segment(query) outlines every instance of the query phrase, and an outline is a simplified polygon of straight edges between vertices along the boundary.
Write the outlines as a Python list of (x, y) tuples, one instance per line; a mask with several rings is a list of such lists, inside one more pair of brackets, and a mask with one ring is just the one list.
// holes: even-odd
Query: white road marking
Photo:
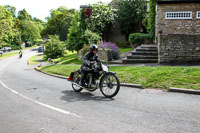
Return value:
[(47, 104), (45, 104), (30, 98), (25, 96), (22, 94), (21, 94), (13, 89), (10, 88), (0, 80), (0, 83), (7, 89), (19, 96), (23, 97), (25, 99), (40, 105), (55, 111), (65, 114), (75, 117), (79, 118), (83, 118), (82, 117), (74, 113), (69, 112), (71, 111), (66, 111), (52, 106)]

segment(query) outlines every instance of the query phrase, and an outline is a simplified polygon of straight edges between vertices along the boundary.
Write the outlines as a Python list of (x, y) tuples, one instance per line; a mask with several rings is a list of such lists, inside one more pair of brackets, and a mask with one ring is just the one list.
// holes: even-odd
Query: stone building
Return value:
[(200, 63), (200, 0), (158, 0), (156, 10), (156, 32), (158, 47), (158, 62), (161, 63)]

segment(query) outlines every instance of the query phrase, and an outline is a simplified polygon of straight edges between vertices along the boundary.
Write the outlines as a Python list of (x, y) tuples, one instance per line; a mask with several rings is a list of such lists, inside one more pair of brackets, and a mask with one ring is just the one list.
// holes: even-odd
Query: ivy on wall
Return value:
[(149, 35), (150, 33), (153, 37), (154, 39), (155, 37), (155, 28), (156, 28), (155, 24), (156, 10), (156, 4), (158, 0), (149, 0), (149, 18), (148, 25), (148, 29)]

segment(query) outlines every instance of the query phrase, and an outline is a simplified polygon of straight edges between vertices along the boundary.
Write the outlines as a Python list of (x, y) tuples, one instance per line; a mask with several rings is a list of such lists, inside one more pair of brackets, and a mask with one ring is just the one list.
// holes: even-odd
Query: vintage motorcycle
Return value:
[(102, 62), (98, 62), (94, 61), (96, 62), (91, 62), (91, 67), (93, 71), (94, 72), (88, 73), (86, 80), (85, 78), (86, 87), (81, 86), (81, 81), (82, 73), (80, 69), (76, 70), (76, 71), (71, 73), (69, 79), (68, 77), (68, 81), (71, 81), (73, 90), (76, 92), (79, 92), (83, 90), (84, 89), (92, 92), (98, 89), (100, 89), (101, 92), (105, 97), (110, 98), (111, 98), (117, 95), (120, 89), (120, 82), (118, 78), (114, 72), (110, 72), (108, 66), (104, 65)]

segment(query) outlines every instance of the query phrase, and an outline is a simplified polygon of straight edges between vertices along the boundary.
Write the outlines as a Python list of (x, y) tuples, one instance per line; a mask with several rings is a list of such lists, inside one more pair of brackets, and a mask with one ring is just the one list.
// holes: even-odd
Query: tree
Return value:
[(30, 21), (31, 19), (32, 21), (32, 18), (30, 14), (24, 9), (20, 11), (19, 10), (17, 18), (21, 21), (26, 20)]
[(59, 40), (59, 36), (55, 35), (51, 35), (47, 38), (50, 38), (45, 42), (44, 46), (45, 46), (44, 56), (45, 54), (46, 58), (53, 58), (60, 57), (64, 55), (64, 50), (65, 46), (64, 42), (63, 42)]
[(117, 11), (114, 8), (110, 7), (109, 6), (104, 4), (100, 2), (96, 4), (93, 4), (92, 7), (92, 16), (91, 14), (90, 18), (86, 19), (86, 25), (87, 29), (91, 30), (91, 31), (96, 33), (102, 36), (103, 36), (103, 33), (106, 28), (111, 27), (111, 26), (114, 21), (116, 17), (115, 11)]
[(55, 10), (51, 10), (50, 17), (47, 17), (47, 22), (48, 20), (46, 27), (42, 33), (42, 36), (54, 35), (58, 35), (60, 36), (60, 40), (65, 41), (67, 39), (67, 35), (69, 31), (70, 24), (72, 20), (72, 17), (75, 11), (74, 9), (70, 9), (70, 10), (64, 7), (59, 7), (59, 8)]
[(16, 27), (20, 30), (21, 34), (21, 37), (22, 41), (26, 42), (30, 41), (32, 42), (36, 39), (41, 38), (40, 33), (43, 28), (42, 24), (40, 23), (39, 19), (33, 18), (33, 21), (31, 15), (24, 9), (20, 11), (19, 10), (18, 15), (16, 21)]
[(117, 8), (117, 14), (118, 18), (117, 20), (119, 21), (122, 28), (121, 27), (123, 34), (124, 32), (126, 36), (128, 39), (129, 34), (134, 32), (138, 30), (138, 26), (140, 29), (142, 22), (142, 21), (146, 15), (147, 11), (147, 9), (146, 0), (127, 0), (129, 1), (122, 0), (124, 1), (119, 0), (117, 2), (116, 0)]
[(36, 25), (39, 30), (40, 35), (42, 36), (41, 32), (44, 30), (46, 24), (47, 23), (43, 21), (35, 17), (34, 16), (33, 21)]
[(13, 29), (14, 25), (13, 18), (12, 14), (4, 7), (2, 6), (0, 6), (0, 42), (9, 42), (10, 40), (11, 39), (12, 39), (14, 34)]
[(24, 42), (31, 41), (35, 41), (33, 40), (37, 39), (41, 37), (40, 35), (40, 32), (39, 27), (34, 23), (36, 22), (25, 20), (23, 21), (21, 21), (20, 25), (21, 35), (22, 41), (26, 41)]
[(69, 28), (69, 32), (67, 36), (68, 40), (67, 38), (67, 49), (72, 51), (74, 50), (78, 51), (79, 50), (83, 47), (84, 43), (84, 41), (82, 37), (84, 33), (83, 28), (81, 24), (81, 17), (80, 13), (76, 11), (71, 22), (71, 27)]
[(13, 18), (17, 17), (16, 16), (16, 7), (15, 7), (8, 5), (3, 6), (13, 15)]

